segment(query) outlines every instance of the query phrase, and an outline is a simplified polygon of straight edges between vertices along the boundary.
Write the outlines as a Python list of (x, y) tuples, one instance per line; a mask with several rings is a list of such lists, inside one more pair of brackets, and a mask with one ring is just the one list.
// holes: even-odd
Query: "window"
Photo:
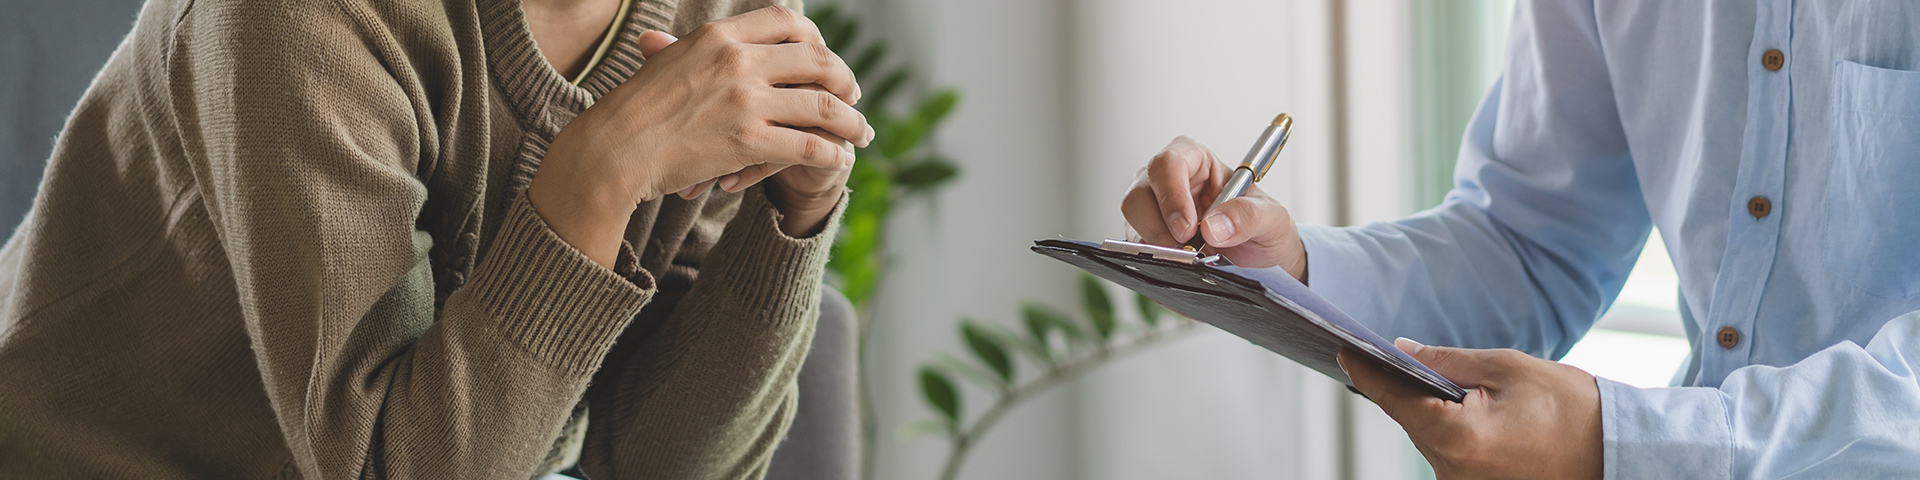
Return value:
[(1640, 387), (1662, 387), (1668, 385), (1677, 368), (1689, 353), (1689, 345), (1684, 336), (1678, 308), (1678, 277), (1659, 234), (1651, 236), (1624, 288), (1611, 309), (1562, 361), (1598, 376)]
[[(1512, 0), (1463, 0), (1439, 2), (1413, 2), (1412, 19), (1414, 150), (1412, 157), (1413, 210), (1437, 205), (1452, 186), (1452, 173), (1461, 137), (1475, 108), (1499, 73), (1512, 6)], [(1562, 361), (1599, 376), (1641, 387), (1666, 386), (1676, 368), (1689, 352), (1677, 310), (1678, 278), (1659, 236), (1651, 236), (1623, 291), (1610, 310)]]

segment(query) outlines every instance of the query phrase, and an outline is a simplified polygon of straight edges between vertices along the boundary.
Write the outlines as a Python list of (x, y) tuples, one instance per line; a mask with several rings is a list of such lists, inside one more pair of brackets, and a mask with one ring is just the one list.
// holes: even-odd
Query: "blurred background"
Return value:
[[(890, 227), (892, 266), (874, 300), (868, 357), (881, 432), (875, 479), (935, 479), (948, 447), (938, 435), (903, 439), (892, 430), (930, 414), (915, 382), (915, 369), (935, 351), (966, 352), (953, 321), (965, 317), (1016, 326), (1022, 300), (1037, 300), (1067, 311), (1078, 309), (1075, 270), (1030, 254), (1025, 247), (1040, 237), (1119, 238), (1125, 234), (1118, 201), (1139, 167), (1178, 134), (1194, 137), (1235, 162), (1274, 114), (1288, 112), (1297, 121), (1281, 162), (1261, 185), (1304, 222), (1342, 225), (1394, 219), (1435, 205), (1450, 187), (1453, 162), (1468, 119), (1499, 73), (1513, 0), (969, 0), (837, 0), (839, 8), (863, 19), (868, 34), (886, 39), (917, 72), (918, 88), (956, 88), (963, 98), (931, 144), (961, 167), (957, 181), (927, 201), (902, 205)], [(1016, 409), (975, 446), (960, 479), (1415, 479), (1433, 476), (1400, 428), (1369, 403), (1327, 378), (1233, 336), (1209, 328), (1113, 363)], [(1677, 280), (1656, 235), (1613, 310), (1564, 361), (1600, 375), (1642, 386), (1665, 386), (1687, 351), (1675, 306)], [(993, 393), (975, 388), (966, 399), (972, 415)]]
[[(865, 359), (876, 432), (871, 479), (936, 479), (950, 451), (945, 436), (908, 436), (901, 429), (932, 415), (916, 372), (939, 352), (969, 351), (955, 324), (962, 317), (1018, 330), (1023, 301), (1072, 312), (1081, 308), (1076, 270), (1027, 252), (1034, 239), (1123, 237), (1118, 200), (1139, 167), (1176, 135), (1192, 136), (1234, 161), (1274, 115), (1285, 111), (1295, 117), (1294, 137), (1262, 188), (1284, 201), (1303, 223), (1352, 224), (1397, 218), (1436, 204), (1450, 186), (1453, 159), (1471, 111), (1498, 75), (1511, 0), (969, 0), (815, 0), (810, 9), (831, 5), (864, 25), (863, 37), (889, 44), (888, 67), (913, 70), (901, 88), (918, 96), (951, 87), (961, 99), (924, 145), (958, 167), (959, 175), (943, 188), (894, 206), (886, 231), (884, 279), (863, 308), (870, 321)], [(1407, 479), (1432, 477), (1400, 429), (1373, 406), (1334, 382), (1233, 336), (1203, 327), (1033, 396), (975, 442), (959, 478), (980, 479)], [(140, 2), (125, 0), (22, 2), (27, 11), (0, 17), (0, 108), (10, 118), (0, 129), (0, 229), (16, 225), (30, 203), (51, 144), (72, 105), (129, 26)], [(1686, 352), (1675, 307), (1677, 280), (1656, 235), (1615, 307), (1564, 361), (1599, 375), (1642, 386), (1664, 386)], [(975, 417), (995, 392), (962, 383), (963, 417)], [(34, 38), (69, 38), (58, 46), (35, 43)], [(1134, 322), (1139, 313), (1125, 308), (1118, 315)], [(68, 52), (46, 61), (50, 47)]]

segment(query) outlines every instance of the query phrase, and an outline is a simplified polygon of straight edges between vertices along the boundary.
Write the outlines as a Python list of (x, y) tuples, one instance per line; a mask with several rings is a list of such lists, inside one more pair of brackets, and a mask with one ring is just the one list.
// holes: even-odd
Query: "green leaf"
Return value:
[(843, 292), (856, 306), (863, 305), (878, 283), (879, 269), (876, 259), (880, 253), (879, 248), (882, 214), (870, 211), (853, 212), (849, 207), (849, 212), (843, 219), (840, 235), (833, 246), (828, 267), (841, 275)]
[(1055, 364), (1055, 360), (1049, 347), (1033, 339), (1025, 337), (1007, 328), (997, 325), (989, 325), (986, 332), (995, 336), (1005, 345), (1009, 345), (1032, 357), (1035, 361), (1049, 365)]
[(892, 131), (890, 136), (881, 139), (879, 146), (884, 155), (898, 157), (914, 150), (924, 140), (925, 136), (951, 112), (958, 100), (958, 93), (951, 89), (944, 89), (922, 100), (911, 117)]
[(870, 167), (877, 173), (884, 177), (891, 178), (890, 173), (896, 171), (902, 160), (898, 158), (885, 155), (880, 147), (880, 143), (891, 137), (901, 124), (890, 116), (877, 112), (870, 112), (867, 117), (868, 125), (874, 129), (875, 137), (874, 143), (868, 147), (856, 149), (856, 168), (862, 165)]
[[(838, 30), (851, 19), (841, 14), (837, 6), (830, 4), (816, 9), (809, 9), (806, 15), (815, 25), (820, 32), (829, 32)], [(842, 45), (829, 42), (827, 46), (837, 51)]]
[(882, 112), (886, 111), (885, 107), (893, 95), (897, 94), (908, 79), (910, 74), (906, 68), (902, 67), (893, 70), (886, 76), (881, 79), (874, 89), (863, 89), (863, 92), (871, 96), (863, 97), (860, 107), (865, 111)]
[(921, 367), (920, 372), (920, 382), (923, 398), (951, 423), (958, 424), (960, 416), (960, 399), (956, 388), (952, 381), (943, 373), (931, 367)]
[(894, 183), (911, 190), (922, 190), (939, 186), (955, 178), (959, 169), (953, 164), (941, 158), (930, 158), (905, 168), (894, 175)]
[(1081, 300), (1095, 331), (1103, 341), (1110, 339), (1115, 327), (1113, 305), (1109, 296), (1100, 280), (1090, 275), (1081, 275)]
[(976, 363), (942, 352), (936, 355), (932, 365), (947, 372), (957, 375), (960, 379), (971, 382), (988, 389), (1004, 390), (1007, 386), (996, 373), (992, 372)]
[(951, 435), (954, 427), (953, 423), (943, 419), (925, 419), (903, 425), (899, 430), (899, 436), (904, 440), (929, 435)]
[(854, 73), (856, 78), (864, 77), (871, 73), (884, 59), (886, 52), (886, 44), (877, 42), (869, 45), (849, 63), (850, 70)]
[(1057, 311), (1044, 305), (1029, 302), (1022, 305), (1023, 318), (1030, 332), (1036, 334), (1036, 340), (1045, 342), (1045, 331), (1058, 330), (1070, 341), (1078, 341), (1086, 339), (1086, 334), (1071, 321)]
[(829, 3), (815, 8), (809, 8), (806, 14), (806, 16), (817, 24), (828, 23), (838, 21), (840, 17), (837, 4)]
[(1142, 316), (1143, 321), (1150, 327), (1158, 326), (1159, 321), (1166, 312), (1164, 308), (1156, 302), (1144, 295), (1136, 294), (1135, 297), (1136, 304)]
[(865, 163), (856, 162), (850, 173), (849, 183), (850, 197), (847, 211), (848, 215), (871, 213), (884, 218), (890, 211), (893, 204), (893, 182), (890, 176), (881, 171), (878, 166), (871, 162)]
[(924, 137), (928, 129), (926, 124), (916, 121), (908, 121), (899, 124), (890, 129), (888, 136), (882, 137), (876, 133), (876, 144), (882, 154), (888, 157), (900, 157), (916, 148)]
[(960, 329), (965, 342), (974, 355), (991, 369), (1005, 385), (1010, 385), (1014, 378), (1014, 364), (1004, 345), (1000, 344), (999, 339), (988, 333), (973, 320), (969, 319), (962, 321)]
[(916, 109), (911, 121), (924, 124), (929, 129), (940, 124), (956, 105), (958, 100), (958, 91), (949, 88), (938, 91), (931, 96), (922, 100)]
[(842, 23), (835, 25), (831, 29), (817, 25), (815, 26), (821, 29), (826, 45), (836, 52), (845, 50), (853, 41), (857, 40), (860, 24), (856, 19), (849, 17)]

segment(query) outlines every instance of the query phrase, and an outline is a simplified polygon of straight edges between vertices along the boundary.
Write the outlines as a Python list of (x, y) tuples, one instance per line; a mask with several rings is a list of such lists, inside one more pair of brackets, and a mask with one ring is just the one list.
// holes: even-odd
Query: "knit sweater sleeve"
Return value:
[(691, 287), (653, 331), (636, 339), (632, 355), (608, 366), (589, 398), (591, 408), (585, 448), (579, 465), (593, 478), (649, 478), (716, 479), (760, 478), (792, 420), (796, 404), (795, 377), (807, 355), (818, 316), (824, 270), (847, 198), (844, 194), (822, 231), (805, 238), (792, 238), (778, 229), (781, 213), (766, 200), (762, 185), (746, 189), (737, 213), (698, 263), (698, 274)]
[(254, 359), (294, 465), (303, 478), (530, 478), (556, 438), (611, 342), (654, 293), (651, 277), (635, 269), (631, 249), (623, 253), (626, 276), (600, 267), (557, 238), (523, 196), (511, 202), (488, 253), (474, 269), (466, 286), (437, 307), (428, 254), (434, 239), (417, 226), (428, 192), (417, 176), (431, 129), (422, 128), (425, 96), (406, 86), (399, 47), (361, 27), (350, 7), (328, 2), (201, 2), (180, 19), (167, 61), (171, 108), (198, 185), (193, 185), (214, 223), (232, 272)]

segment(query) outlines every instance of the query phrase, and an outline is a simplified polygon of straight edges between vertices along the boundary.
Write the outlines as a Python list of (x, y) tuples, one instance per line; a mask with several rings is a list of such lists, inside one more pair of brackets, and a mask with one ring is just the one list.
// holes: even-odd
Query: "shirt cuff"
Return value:
[(1727, 397), (1716, 388), (1690, 387), (1642, 389), (1603, 378), (1597, 378), (1601, 397), (1605, 479), (1677, 478), (1700, 479), (1730, 479), (1733, 475), (1733, 437)]
[(615, 339), (649, 301), (656, 290), (651, 274), (640, 268), (631, 246), (623, 243), (614, 271), (604, 268), (577, 250), (552, 231), (523, 194), (512, 200), (488, 255), (476, 267), (472, 282), (460, 293), (471, 296), (495, 323), (495, 328), (536, 358), (568, 371), (590, 371), (596, 368)]

